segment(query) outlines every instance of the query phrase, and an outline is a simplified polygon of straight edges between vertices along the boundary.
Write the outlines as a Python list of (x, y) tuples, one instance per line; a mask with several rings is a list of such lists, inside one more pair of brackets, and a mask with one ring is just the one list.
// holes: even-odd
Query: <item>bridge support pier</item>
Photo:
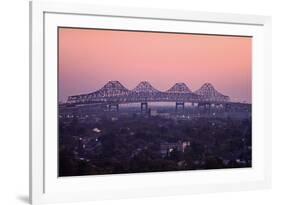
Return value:
[(108, 110), (111, 111), (117, 111), (118, 113), (119, 109), (119, 104), (109, 104), (108, 106)]
[(225, 112), (230, 112), (231, 110), (231, 104), (226, 103), (224, 106), (225, 110)]
[(200, 107), (203, 105), (200, 103), (199, 102), (197, 106), (198, 114), (200, 111)]
[(194, 114), (199, 112), (199, 103), (192, 102), (191, 105), (191, 113), (193, 113)]
[(181, 106), (182, 110), (184, 110), (184, 102), (176, 102), (176, 107), (175, 108), (177, 112)]
[(206, 106), (206, 111), (209, 113), (211, 113), (212, 105), (211, 103), (207, 103)]
[(146, 102), (141, 102), (141, 114), (142, 112), (147, 113), (148, 109), (148, 103)]
[(220, 104), (215, 104), (215, 107), (217, 112), (221, 112), (222, 111), (221, 107), (222, 109), (222, 105)]
[(203, 112), (206, 113), (210, 113), (211, 111), (212, 104), (210, 103), (198, 103), (198, 110), (200, 113), (200, 108), (203, 107)]

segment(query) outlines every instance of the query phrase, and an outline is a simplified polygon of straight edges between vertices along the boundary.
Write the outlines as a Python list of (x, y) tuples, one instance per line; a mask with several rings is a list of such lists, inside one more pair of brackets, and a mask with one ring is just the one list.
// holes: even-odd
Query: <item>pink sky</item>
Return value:
[(110, 80), (119, 80), (127, 89), (132, 89), (141, 81), (149, 81), (156, 89), (164, 91), (168, 89), (177, 82), (184, 82), (193, 92), (206, 82), (212, 83), (218, 91), (228, 96), (235, 101), (241, 101), (251, 102), (252, 39), (249, 37), (238, 37), (206, 35), (178, 34), (143, 32), (113, 31), (107, 30), (81, 29), (59, 28), (59, 101), (65, 101), (67, 96), (91, 92), (99, 89)]

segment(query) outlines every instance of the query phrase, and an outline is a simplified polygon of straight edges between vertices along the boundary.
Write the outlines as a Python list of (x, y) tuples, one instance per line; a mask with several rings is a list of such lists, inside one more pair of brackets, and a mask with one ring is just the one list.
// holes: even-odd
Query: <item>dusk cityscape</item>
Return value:
[(252, 167), (251, 60), (251, 38), (247, 37), (220, 36), (185, 34), (172, 34), (156, 32), (141, 32), (87, 29), (59, 28), (59, 101), (58, 105), (59, 137), (59, 171), (58, 176), (72, 176), (175, 171), (238, 168)]

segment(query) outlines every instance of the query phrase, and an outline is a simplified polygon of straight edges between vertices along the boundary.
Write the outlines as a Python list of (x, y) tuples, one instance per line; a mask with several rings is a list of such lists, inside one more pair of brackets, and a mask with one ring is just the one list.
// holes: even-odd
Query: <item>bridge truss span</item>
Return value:
[(229, 97), (222, 94), (215, 90), (215, 88), (210, 84), (205, 84), (197, 91), (193, 92), (183, 83), (177, 83), (168, 90), (166, 91), (160, 91), (154, 88), (149, 82), (145, 81), (140, 83), (132, 91), (126, 88), (118, 81), (110, 81), (100, 89), (96, 91), (91, 93), (72, 96), (68, 96), (67, 104), (96, 104), (94, 103), (111, 104), (113, 103), (118, 104), (132, 103), (151, 102), (165, 102), (188, 103), (203, 103), (222, 104), (226, 103), (230, 101)]

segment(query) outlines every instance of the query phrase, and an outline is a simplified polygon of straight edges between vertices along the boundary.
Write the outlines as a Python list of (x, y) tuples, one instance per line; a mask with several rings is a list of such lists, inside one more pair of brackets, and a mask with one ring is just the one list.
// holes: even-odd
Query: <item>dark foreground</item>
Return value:
[(194, 114), (186, 112), (182, 113), (168, 112), (164, 113), (152, 112), (143, 114), (129, 111), (129, 109), (118, 112), (107, 112), (93, 113), (88, 115), (74, 116), (65, 116), (59, 118), (59, 176), (73, 176), (107, 174), (150, 172), (188, 170), (196, 170), (251, 167), (251, 118), (249, 113), (222, 113)]

